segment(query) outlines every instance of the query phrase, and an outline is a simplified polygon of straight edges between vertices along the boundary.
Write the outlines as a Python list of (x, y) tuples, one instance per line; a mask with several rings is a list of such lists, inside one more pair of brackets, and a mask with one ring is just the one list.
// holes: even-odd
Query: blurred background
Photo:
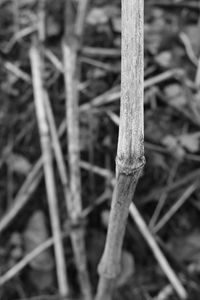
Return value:
[[(65, 1), (9, 0), (0, 0), (0, 185), (0, 300), (31, 299), (61, 299), (58, 291), (56, 275), (56, 265), (52, 243), (52, 224), (42, 165), (39, 126), (34, 101), (33, 78), (29, 53), (42, 17), (44, 31), (40, 41), (42, 45), (43, 84), (48, 93), (53, 121), (47, 121), (58, 131), (59, 141), (52, 138), (49, 142), (49, 148), (55, 148), (55, 142), (62, 150), (63, 157), (68, 173), (68, 142), (66, 137), (65, 86), (62, 45), (69, 16), (65, 8)], [(145, 0), (144, 49), (144, 74), (145, 146), (146, 165), (136, 191), (135, 202), (161, 250), (188, 291), (189, 299), (198, 299), (200, 294), (200, 201), (200, 65), (200, 1), (177, 0)], [(97, 267), (104, 247), (113, 187), (119, 122), (121, 51), (121, 0), (91, 0), (87, 7), (81, 45), (77, 52), (77, 62), (79, 73), (74, 87), (79, 91), (79, 141), (81, 177), (81, 191), (82, 211), (80, 215), (86, 246), (86, 258), (91, 285), (94, 293), (98, 282)], [(130, 216), (128, 222), (122, 256), (122, 271), (117, 280), (114, 299), (153, 299), (157, 300), (178, 299), (172, 288)], [(58, 209), (57, 213), (63, 237), (63, 248), (71, 295), (71, 299), (80, 299), (80, 289), (73, 251), (69, 236), (70, 229), (63, 185), (56, 160), (52, 158)], [(77, 11), (78, 1), (72, 0), (72, 24)], [(34, 248), (40, 249), (38, 255), (34, 254)]]

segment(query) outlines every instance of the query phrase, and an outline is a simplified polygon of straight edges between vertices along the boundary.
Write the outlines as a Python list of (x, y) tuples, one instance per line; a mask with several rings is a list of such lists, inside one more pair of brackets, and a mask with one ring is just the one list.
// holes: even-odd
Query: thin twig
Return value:
[(173, 289), (171, 285), (170, 284), (166, 286), (165, 286), (154, 299), (155, 300), (168, 300), (169, 298), (173, 293)]
[(73, 231), (71, 236), (75, 258), (76, 265), (78, 272), (81, 291), (85, 300), (89, 300), (92, 299), (92, 294), (87, 266), (87, 261), (84, 237), (84, 229), (80, 221), (82, 209), (81, 196), (81, 184), (80, 161), (79, 129), (79, 95), (77, 87), (80, 75), (79, 68), (78, 54), (82, 44), (82, 37), (88, 2), (88, 0), (82, 0), (78, 2), (78, 9), (76, 23), (74, 23), (72, 4), (71, 0), (66, 1), (66, 15), (65, 38), (63, 45), (63, 53), (64, 73), (66, 96), (66, 111), (67, 133), (68, 156), (70, 197), (71, 209), (70, 214), (71, 222), (75, 224), (77, 228)]
[(143, 219), (140, 214), (135, 205), (132, 203), (130, 207), (130, 215), (131, 215), (139, 230), (148, 244), (152, 251), (156, 259), (159, 263), (159, 264), (171, 283), (180, 299), (186, 299), (187, 295), (186, 291), (173, 270), (170, 266), (165, 257), (161, 251), (153, 236), (149, 230)]
[(60, 177), (62, 184), (66, 206), (69, 213), (70, 214), (72, 208), (71, 207), (71, 199), (69, 195), (69, 185), (67, 173), (67, 169), (66, 168), (64, 159), (58, 135), (54, 118), (51, 106), (47, 92), (45, 92), (45, 103), (46, 113), (49, 124), (50, 131), (52, 139), (52, 144), (54, 151)]
[(35, 105), (40, 137), (41, 143), (43, 162), (44, 171), (47, 195), (50, 213), (51, 224), (52, 228), (54, 243), (55, 255), (57, 271), (57, 277), (58, 281), (59, 291), (62, 296), (66, 296), (69, 292), (69, 288), (66, 273), (66, 268), (65, 263), (64, 252), (61, 238), (61, 234), (59, 216), (56, 191), (55, 184), (53, 167), (52, 160), (52, 156), (51, 145), (48, 126), (46, 118), (44, 102), (44, 93), (42, 80), (41, 63), (39, 51), (36, 46), (32, 46), (30, 53), (31, 66), (33, 79), (33, 85)]
[(106, 57), (120, 57), (121, 55), (121, 51), (120, 49), (110, 48), (106, 48), (90, 47), (83, 47), (82, 51), (81, 51), (83, 55), (89, 56)]
[(157, 199), (159, 195), (165, 191), (166, 192), (172, 192), (177, 189), (184, 185), (191, 183), (191, 181), (195, 181), (200, 175), (200, 169), (193, 170), (195, 171), (190, 172), (183, 177), (176, 181), (170, 186), (158, 188), (156, 188), (153, 190), (146, 196), (139, 200), (142, 205), (146, 204), (151, 201), (155, 198)]
[[(65, 163), (60, 144), (53, 115), (47, 93), (45, 98), (46, 102), (46, 110), (50, 127), (52, 138), (53, 146), (60, 176), (63, 188), (64, 195), (67, 208), (69, 215), (69, 219), (73, 222), (77, 222), (74, 215), (74, 210), (75, 210), (72, 196), (70, 192), (68, 179), (67, 175), (67, 171), (65, 167)], [(80, 238), (83, 240), (82, 231), (80, 236), (76, 233), (78, 233), (77, 229), (70, 231), (70, 236), (72, 244), (74, 255), (75, 253), (75, 260), (78, 271), (79, 269), (79, 274), (80, 282), (82, 289), (88, 289), (87, 285), (86, 287), (87, 282), (84, 281), (88, 278), (85, 278), (83, 282), (82, 276), (85, 276), (86, 260), (84, 256), (85, 247), (82, 240), (80, 242)], [(84, 293), (85, 297), (91, 292), (87, 290)], [(79, 212), (79, 219), (83, 211)], [(83, 252), (82, 257), (81, 254), (82, 250)], [(88, 295), (91, 296), (91, 294)], [(86, 274), (88, 277), (87, 273)]]
[[(154, 227), (158, 219), (166, 201), (168, 194), (169, 193), (163, 192), (161, 195), (154, 212), (151, 219), (149, 223), (149, 227), (152, 228)], [(170, 171), (170, 173), (167, 182), (167, 186), (170, 186), (172, 183), (176, 174), (177, 170), (178, 167), (180, 162), (177, 160), (174, 164), (174, 165)]]
[[(44, 242), (40, 245), (38, 246), (24, 257), (16, 264), (4, 274), (5, 275), (0, 276), (0, 286), (2, 286), (7, 282), (13, 278), (23, 270), (32, 260), (50, 247), (53, 246), (54, 242), (53, 238), (51, 237)], [(82, 211), (82, 213), (81, 217), (83, 218), (87, 218), (90, 213), (92, 212), (95, 207), (99, 205), (105, 201), (109, 198), (110, 198), (110, 193), (107, 191), (100, 195), (99, 197), (95, 202), (94, 204), (87, 208)], [(71, 231), (69, 226), (67, 226), (65, 230), (66, 231), (62, 233), (62, 239), (66, 238), (70, 235)], [(69, 225), (68, 222), (67, 225)]]
[(179, 37), (184, 46), (188, 57), (192, 63), (196, 66), (197, 66), (198, 62), (198, 60), (195, 54), (190, 41), (186, 33), (182, 32), (179, 35)]
[[(10, 224), (19, 213), (21, 211), (31, 198), (32, 195), (37, 188), (41, 180), (43, 174), (42, 171), (42, 157), (40, 157), (34, 165), (31, 171), (25, 180), (22, 186), (18, 192), (9, 211), (5, 213), (5, 214), (0, 221), (0, 233), (2, 233)], [(96, 174), (103, 177), (112, 178), (112, 174), (109, 171), (97, 166), (92, 166), (88, 162), (84, 161), (80, 161), (80, 167), (85, 170), (90, 171), (91, 171)], [(58, 132), (58, 136), (61, 137), (64, 133), (66, 128), (66, 124), (65, 120), (64, 120), (59, 127)]]
[(198, 58), (198, 62), (197, 69), (195, 79), (195, 84), (199, 90), (200, 86), (200, 57)]
[[(0, 286), (2, 286), (3, 285), (14, 277), (26, 267), (33, 259), (46, 250), (54, 244), (54, 238), (52, 237), (50, 238), (40, 245), (38, 246), (24, 257), (22, 259), (3, 275), (0, 278)], [(68, 236), (69, 234), (69, 232), (64, 232), (66, 233), (62, 234), (62, 238), (64, 238)]]
[(154, 227), (153, 230), (154, 233), (156, 233), (163, 228), (163, 227), (182, 206), (193, 193), (197, 188), (197, 183), (194, 183), (187, 188), (182, 195), (176, 202), (169, 210), (158, 222)]
[(42, 161), (43, 160), (39, 159), (34, 166), (26, 179), (24, 183), (18, 192), (13, 202), (12, 206), (2, 219), (1, 218), (0, 225), (0, 233), (2, 233), (7, 227), (11, 222), (18, 214), (21, 210), (26, 204), (37, 187), (42, 177), (41, 166), (42, 168)]

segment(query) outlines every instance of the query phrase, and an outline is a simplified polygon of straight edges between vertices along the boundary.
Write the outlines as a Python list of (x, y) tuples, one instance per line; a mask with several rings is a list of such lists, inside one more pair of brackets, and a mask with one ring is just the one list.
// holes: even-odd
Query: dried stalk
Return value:
[[(168, 196), (168, 193), (163, 192), (160, 197), (159, 199), (156, 207), (149, 223), (149, 226), (151, 229), (154, 228), (155, 224), (156, 224), (162, 210), (164, 206)], [(169, 176), (167, 180), (167, 181), (166, 185), (169, 186), (172, 184), (174, 179), (177, 172), (178, 167), (180, 162), (178, 161), (179, 160), (175, 161), (174, 165), (170, 171)]]
[(166, 223), (169, 222), (169, 221), (173, 216), (182, 206), (194, 192), (197, 189), (198, 183), (196, 182), (187, 187), (186, 189), (179, 199), (176, 201), (164, 215), (153, 228), (152, 230), (155, 234), (156, 233), (161, 230)]
[(120, 266), (122, 246), (129, 209), (135, 190), (139, 178), (145, 162), (144, 155), (143, 132), (143, 91), (144, 87), (143, 80), (143, 69), (144, 65), (143, 60), (143, 0), (122, 0), (122, 62), (121, 93), (120, 122), (119, 133), (116, 166), (116, 183), (113, 195), (109, 224), (105, 248), (99, 267), (100, 279), (96, 299), (100, 300), (111, 299), (113, 282), (120, 271)]
[(40, 172), (42, 164), (42, 163), (41, 159), (39, 159), (34, 166), (20, 189), (17, 194), (10, 209), (7, 212), (2, 218), (0, 222), (0, 234), (8, 227), (11, 222), (18, 214), (21, 210), (26, 204), (30, 198), (30, 197), (37, 187), (42, 177), (42, 173)]
[(68, 180), (67, 171), (65, 164), (65, 162), (62, 151), (56, 126), (51, 106), (48, 95), (49, 94), (45, 93), (45, 105), (46, 113), (49, 125), (52, 140), (52, 144), (54, 151), (60, 177), (62, 184), (66, 205), (69, 215), (72, 209), (71, 201), (71, 197), (69, 197), (69, 184)]
[(183, 286), (175, 273), (169, 264), (159, 247), (155, 240), (155, 239), (148, 228), (142, 217), (134, 204), (132, 203), (130, 207), (130, 214), (132, 217), (142, 235), (149, 246), (163, 271), (171, 283), (173, 287), (180, 299), (185, 299), (187, 298), (187, 294)]
[[(59, 172), (63, 188), (65, 200), (70, 220), (73, 222), (78, 222), (74, 215), (74, 203), (72, 202), (73, 198), (71, 197), (67, 175), (67, 171), (65, 167), (65, 163), (60, 144), (54, 120), (53, 115), (49, 101), (46, 94), (46, 110), (48, 119), (50, 126), (51, 133), (53, 145), (54, 150)], [(87, 286), (90, 282), (85, 282), (85, 280), (89, 280), (89, 277), (83, 278), (85, 275), (86, 262), (85, 253), (85, 247), (83, 242), (82, 229), (80, 233), (75, 229), (70, 231), (70, 235), (72, 246), (75, 256), (75, 261), (79, 274), (80, 284), (82, 288), (83, 293), (86, 297), (86, 295), (90, 297), (91, 293)], [(84, 298), (86, 299), (90, 299), (92, 298)], [(79, 217), (80, 219), (80, 214)]]
[[(41, 180), (42, 176), (42, 170), (41, 172), (42, 164), (42, 157), (40, 157), (36, 162), (27, 178), (25, 180), (22, 186), (16, 196), (13, 202), (13, 204), (9, 211), (5, 214), (0, 221), (0, 233), (2, 233), (10, 224), (27, 203), (34, 192), (37, 188)], [(63, 120), (60, 125), (58, 130), (58, 134), (59, 138), (63, 135), (66, 129), (66, 124), (65, 120)], [(81, 161), (80, 164), (81, 168), (88, 170), (88, 169), (92, 170), (89, 168), (88, 163)], [(90, 109), (90, 105), (89, 104), (86, 108), (84, 103), (80, 106), (80, 111), (85, 111), (86, 109)], [(100, 103), (97, 101), (96, 103), (96, 99), (95, 97), (91, 103), (91, 106), (97, 107)], [(98, 168), (99, 167), (94, 167), (93, 172), (101, 175), (101, 170), (99, 173)], [(102, 97), (102, 99), (99, 99), (103, 102), (102, 105), (105, 101), (105, 97)], [(2, 162), (1, 160), (0, 165), (1, 167)], [(198, 172), (197, 175), (195, 176), (198, 176)]]
[[(33, 259), (46, 250), (51, 247), (54, 243), (54, 239), (51, 237), (44, 242), (38, 246), (24, 257), (18, 262), (10, 269), (3, 275), (0, 278), (0, 286), (2, 286), (22, 271)], [(62, 236), (64, 237), (68, 236), (69, 233), (67, 232)]]
[[(182, 300), (186, 298), (186, 292), (180, 281), (168, 262), (165, 257), (158, 245), (153, 235), (147, 226), (145, 222), (136, 207), (132, 202), (129, 210), (130, 214), (130, 215), (136, 224), (140, 232), (149, 246), (152, 251), (153, 254), (163, 271), (166, 276), (172, 284), (174, 289)], [(119, 125), (119, 122), (118, 118), (119, 117), (114, 114), (109, 113), (109, 115), (115, 123), (117, 125)], [(188, 191), (193, 192), (193, 189)]]
[(30, 53), (31, 67), (32, 71), (33, 83), (34, 96), (36, 112), (38, 123), (42, 152), (43, 163), (46, 186), (47, 195), (50, 213), (51, 224), (52, 228), (54, 242), (55, 256), (56, 261), (57, 275), (59, 290), (61, 296), (66, 296), (69, 292), (69, 288), (67, 280), (64, 253), (62, 242), (61, 232), (60, 228), (59, 215), (57, 203), (57, 199), (54, 176), (52, 160), (52, 155), (51, 144), (49, 134), (49, 130), (47, 122), (45, 113), (44, 100), (44, 93), (42, 81), (41, 68), (41, 63), (39, 51), (37, 47), (32, 46)]
[(112, 290), (114, 281), (120, 270), (121, 251), (124, 233), (130, 204), (131, 204), (130, 212), (136, 223), (140, 231), (145, 238), (164, 271), (173, 285), (177, 293), (181, 299), (186, 299), (187, 295), (183, 287), (175, 274), (168, 264), (166, 260), (149, 231), (145, 223), (133, 203), (131, 203), (138, 180), (144, 165), (143, 119), (143, 18), (143, 0), (122, 0), (122, 73), (120, 121), (118, 145), (116, 164), (116, 183), (112, 203), (106, 244), (102, 258), (99, 266), (100, 280), (96, 300), (111, 299)]
[[(33, 259), (46, 250), (51, 247), (54, 243), (54, 240), (51, 236), (51, 238), (49, 238), (44, 242), (38, 246), (24, 257), (12, 267), (5, 273), (1, 276), (0, 277), (0, 286), (2, 286), (7, 282), (13, 278), (23, 270)], [(107, 199), (110, 198), (110, 192), (105, 191), (95, 202), (94, 204), (89, 207), (88, 207), (82, 211), (82, 218), (87, 218), (88, 215), (93, 211), (94, 207), (95, 207), (101, 204)], [(62, 239), (63, 239), (69, 236), (71, 228), (68, 225), (66, 229), (65, 227), (65, 232), (62, 233)]]
[(84, 237), (84, 229), (80, 221), (82, 209), (81, 196), (81, 184), (80, 161), (79, 129), (79, 103), (78, 105), (79, 98), (78, 89), (79, 75), (78, 54), (81, 44), (83, 30), (87, 4), (88, 4), (88, 0), (83, 0), (79, 1), (77, 19), (75, 26), (73, 23), (73, 15), (72, 4), (70, 0), (66, 1), (66, 24), (65, 41), (63, 45), (64, 79), (65, 79), (66, 99), (66, 111), (67, 131), (68, 153), (69, 176), (69, 180), (71, 203), (71, 207), (70, 216), (72, 224), (76, 225), (76, 229), (73, 230), (71, 235), (73, 248), (75, 257), (76, 267), (77, 267), (81, 291), (85, 300), (89, 300), (92, 299), (92, 295), (88, 271), (87, 268), (87, 262)]

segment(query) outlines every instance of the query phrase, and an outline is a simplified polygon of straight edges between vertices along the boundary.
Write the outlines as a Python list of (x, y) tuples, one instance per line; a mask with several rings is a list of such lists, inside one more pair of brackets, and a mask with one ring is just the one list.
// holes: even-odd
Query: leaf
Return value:
[(56, 22), (55, 18), (51, 17), (53, 16), (48, 16), (47, 20), (47, 24), (46, 29), (47, 27), (47, 33), (48, 37), (53, 37), (57, 35), (59, 35), (60, 31), (61, 31), (60, 24), (57, 22)]
[(184, 157), (185, 153), (184, 149), (182, 147), (178, 141), (179, 140), (175, 137), (171, 135), (168, 135), (162, 140), (162, 144), (166, 146), (171, 153), (171, 154), (175, 156), (176, 158), (181, 160)]
[(189, 134), (185, 134), (181, 135), (178, 139), (181, 145), (187, 150), (192, 153), (195, 153), (199, 151), (199, 144), (200, 132), (196, 132), (198, 133)]
[(176, 106), (181, 107), (179, 106), (184, 106), (186, 103), (187, 102), (184, 94), (181, 85), (177, 84), (174, 83), (174, 84), (167, 85), (164, 89), (165, 94), (169, 101)]
[(170, 68), (172, 63), (172, 56), (171, 52), (167, 51), (164, 51), (160, 53), (155, 57), (155, 61), (162, 67), (166, 68)]
[(53, 283), (54, 276), (52, 271), (44, 271), (40, 270), (40, 271), (34, 269), (30, 269), (29, 272), (29, 279), (31, 282), (38, 290), (43, 291), (48, 288), (52, 288), (51, 287)]
[(27, 175), (30, 171), (31, 167), (32, 167), (29, 161), (23, 156), (18, 154), (12, 153), (8, 156), (8, 157), (6, 161), (8, 166), (12, 171), (23, 175)]
[[(120, 9), (114, 5), (106, 5), (102, 7), (96, 7), (92, 9), (91, 10), (88, 15), (87, 19), (87, 23), (90, 25), (106, 24), (110, 20), (111, 20), (118, 23), (117, 30), (121, 31), (121, 27), (120, 23), (121, 23), (120, 13)], [(116, 22), (116, 19), (115, 21), (113, 20), (117, 18), (118, 18)]]
[(103, 210), (101, 214), (101, 221), (102, 223), (105, 227), (106, 229), (108, 227), (109, 221), (110, 212), (107, 208), (106, 210)]
[(192, 262), (193, 261), (200, 265), (200, 233), (199, 231), (195, 231), (191, 233), (180, 237), (174, 237), (174, 238), (170, 240), (170, 244), (168, 246), (173, 253), (175, 257), (178, 261)]
[(186, 33), (191, 43), (192, 48), (194, 51), (196, 55), (199, 55), (200, 47), (200, 39), (199, 30), (200, 30), (199, 26), (193, 25), (188, 25), (185, 29), (185, 33)]
[(163, 155), (161, 154), (152, 152), (151, 155), (151, 160), (152, 166), (157, 167), (155, 168), (159, 168), (166, 171), (168, 168), (168, 166)]
[[(54, 264), (53, 257), (50, 250), (47, 249), (33, 259), (30, 263), (29, 278), (31, 282), (37, 289), (42, 290), (46, 289), (46, 288), (51, 286), (53, 282), (53, 272)], [(27, 254), (46, 241), (49, 235), (47, 230), (45, 221), (45, 217), (42, 211), (36, 211), (31, 217), (28, 223), (24, 233), (24, 245), (25, 253)]]
[(199, 146), (200, 132), (196, 132), (194, 133), (189, 133), (183, 134), (180, 136), (174, 137), (176, 136), (167, 135), (162, 141), (162, 142), (169, 150), (171, 152), (178, 157), (181, 158), (183, 157), (185, 153), (184, 149), (192, 153), (195, 153), (199, 151)]
[(15, 263), (20, 259), (22, 258), (23, 254), (23, 243), (22, 236), (21, 234), (17, 232), (13, 232), (9, 240), (10, 252), (10, 259)]
[(120, 17), (116, 17), (112, 19), (113, 30), (117, 33), (120, 33), (121, 31), (121, 18)]
[[(27, 225), (26, 229), (24, 233), (24, 246), (26, 254), (34, 250), (36, 247), (40, 245), (47, 240), (49, 236), (47, 230), (45, 222), (45, 217), (42, 211), (36, 211), (31, 217)], [(30, 262), (31, 267), (38, 270), (47, 270), (52, 269), (53, 265), (54, 265), (53, 260), (53, 258), (50, 251), (46, 250), (39, 255)]]
[(135, 272), (135, 264), (133, 256), (127, 251), (125, 250), (123, 250), (122, 253), (121, 270), (120, 274), (117, 279), (116, 282), (117, 287), (119, 287), (125, 285), (130, 278)]
[(112, 18), (111, 19), (116, 17), (120, 17), (121, 20), (120, 10), (119, 7), (118, 7), (115, 5), (107, 4), (109, 5), (106, 5), (103, 7), (104, 11), (108, 18)]
[(106, 11), (102, 8), (93, 8), (89, 13), (87, 17), (87, 23), (90, 25), (94, 25), (103, 24), (107, 23), (109, 19), (105, 12)]
[(18, 247), (20, 246), (21, 248), (22, 242), (22, 238), (21, 234), (17, 232), (13, 232), (11, 235), (11, 238), (10, 236), (9, 242), (10, 246), (14, 247)]

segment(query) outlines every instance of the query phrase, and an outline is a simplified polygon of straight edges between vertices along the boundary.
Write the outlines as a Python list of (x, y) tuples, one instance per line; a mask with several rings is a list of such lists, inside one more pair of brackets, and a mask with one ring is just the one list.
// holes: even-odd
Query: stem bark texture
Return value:
[(143, 19), (144, 17), (143, 0), (122, 0), (122, 56), (121, 91), (120, 121), (116, 164), (116, 184), (114, 189), (108, 230), (106, 243), (103, 255), (99, 267), (100, 279), (96, 299), (100, 300), (111, 299), (112, 291), (114, 280), (120, 272), (120, 268), (122, 247), (127, 219), (130, 205), (132, 201), (137, 183), (142, 171), (145, 161), (144, 154), (143, 106), (143, 70), (144, 66), (143, 43)]

